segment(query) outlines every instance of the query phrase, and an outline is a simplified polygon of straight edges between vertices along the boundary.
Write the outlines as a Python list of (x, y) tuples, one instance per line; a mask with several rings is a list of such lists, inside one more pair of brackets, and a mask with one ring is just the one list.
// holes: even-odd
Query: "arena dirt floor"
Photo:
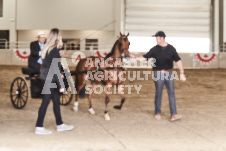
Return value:
[(123, 109), (119, 111), (112, 108), (115, 104), (119, 104), (120, 100), (118, 95), (111, 95), (109, 107), (111, 120), (106, 122), (103, 115), (104, 109), (104, 94), (93, 96), (93, 105), (96, 115), (90, 115), (88, 112), (88, 103), (87, 99), (80, 99), (79, 111), (76, 113), (72, 110), (73, 102), (67, 106), (60, 106), (64, 123), (75, 125), (75, 130), (64, 132), (56, 132), (55, 120), (52, 109), (52, 103), (49, 105), (44, 124), (46, 128), (53, 131), (52, 135), (41, 136), (34, 134), (35, 124), (39, 107), (41, 102), (41, 99), (30, 99), (25, 108), (20, 110), (14, 108), (11, 103), (9, 91), (12, 80), (16, 77), (21, 75), (21, 67), (5, 66), (0, 66), (0, 91), (1, 95), (0, 100), (0, 151), (48, 151), (52, 150), (57, 151), (122, 151), (126, 150), (131, 151), (221, 151), (226, 150), (226, 104), (225, 100), (226, 82), (226, 70), (220, 69), (206, 69), (186, 70), (187, 82), (175, 81), (175, 87), (178, 112), (183, 115), (183, 119), (179, 121), (173, 122), (169, 122), (169, 103), (166, 88), (163, 93), (162, 107), (163, 119), (159, 121), (154, 119), (154, 95), (155, 91), (153, 81), (126, 81), (125, 84), (142, 84), (142, 88), (140, 94), (136, 94), (135, 89), (132, 89), (132, 94), (126, 94), (126, 102)]

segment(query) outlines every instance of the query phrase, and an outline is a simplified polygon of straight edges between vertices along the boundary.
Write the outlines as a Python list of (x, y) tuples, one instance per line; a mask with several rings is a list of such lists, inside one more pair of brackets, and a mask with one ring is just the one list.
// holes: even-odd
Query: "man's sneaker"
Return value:
[(43, 127), (36, 127), (35, 130), (35, 134), (41, 135), (45, 135), (52, 134), (52, 131), (48, 130)]
[(73, 125), (61, 124), (62, 125), (57, 125), (57, 130), (58, 132), (63, 131), (71, 130), (75, 128), (74, 127)]
[(155, 114), (155, 119), (157, 120), (161, 120), (161, 115), (159, 114)]
[(173, 121), (171, 122), (178, 120), (179, 120), (183, 117), (179, 114), (175, 114), (171, 116), (170, 121)]

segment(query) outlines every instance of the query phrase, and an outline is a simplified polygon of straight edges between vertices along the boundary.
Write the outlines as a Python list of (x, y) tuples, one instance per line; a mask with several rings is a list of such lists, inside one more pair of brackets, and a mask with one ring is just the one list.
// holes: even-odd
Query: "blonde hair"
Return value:
[(61, 48), (63, 44), (62, 39), (62, 37), (59, 30), (60, 29), (54, 28), (52, 29), (51, 29), (50, 33), (47, 39), (43, 49), (41, 52), (41, 56), (43, 60), (44, 59), (46, 55), (46, 53), (52, 51), (53, 49), (53, 48), (57, 47), (59, 49)]

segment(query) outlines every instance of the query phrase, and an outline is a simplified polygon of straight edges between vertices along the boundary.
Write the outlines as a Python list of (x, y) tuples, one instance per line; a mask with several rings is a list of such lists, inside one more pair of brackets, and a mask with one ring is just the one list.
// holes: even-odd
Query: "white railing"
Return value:
[[(97, 43), (82, 43), (73, 45), (66, 43), (68, 44), (64, 44), (63, 50), (91, 50), (89, 51), (96, 50), (101, 50), (110, 51), (113, 45), (114, 44), (110, 44), (102, 43), (103, 44)], [(4, 39), (0, 39), (0, 49), (30, 49), (30, 42), (8, 42), (8, 41)]]
[(28, 42), (14, 42), (16, 43), (12, 42), (9, 42), (5, 40), (5, 41), (2, 39), (0, 39), (0, 49), (26, 49), (30, 48), (30, 43)]
[(220, 52), (226, 52), (226, 43), (222, 43), (224, 44), (220, 45)]

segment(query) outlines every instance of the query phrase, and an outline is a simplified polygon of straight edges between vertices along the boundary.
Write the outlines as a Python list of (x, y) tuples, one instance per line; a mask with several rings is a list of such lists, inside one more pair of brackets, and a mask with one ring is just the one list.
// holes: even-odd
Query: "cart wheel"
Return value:
[(26, 81), (23, 77), (18, 77), (14, 79), (11, 85), (10, 90), (10, 95), (11, 101), (14, 107), (18, 109), (22, 109), (26, 104), (29, 98), (29, 92), (28, 85)]
[(72, 93), (71, 95), (71, 91), (70, 87), (68, 87), (66, 93), (67, 94), (60, 93), (60, 104), (63, 105), (67, 105), (72, 101), (73, 95)]

